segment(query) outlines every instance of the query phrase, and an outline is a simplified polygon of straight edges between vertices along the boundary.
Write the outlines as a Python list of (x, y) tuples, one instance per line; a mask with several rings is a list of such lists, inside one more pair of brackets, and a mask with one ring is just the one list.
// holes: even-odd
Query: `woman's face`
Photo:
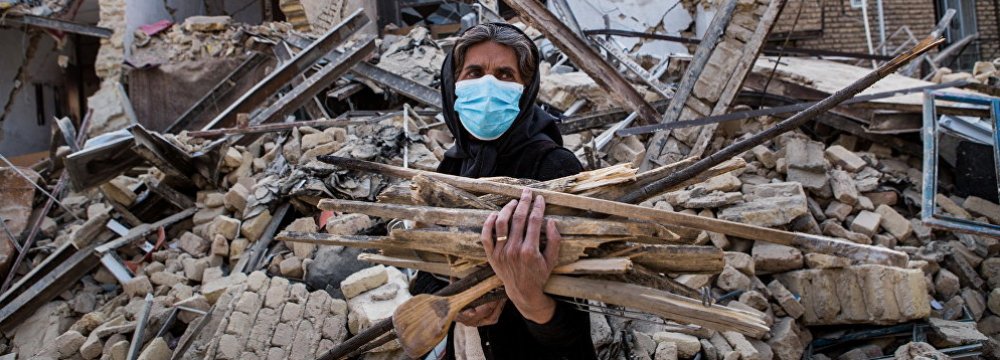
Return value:
[(465, 62), (459, 74), (457, 81), (475, 79), (487, 75), (493, 75), (497, 80), (514, 82), (525, 85), (523, 77), (519, 70), (517, 58), (515, 51), (510, 47), (491, 41), (485, 41), (477, 44), (473, 45), (466, 50), (465, 58)]

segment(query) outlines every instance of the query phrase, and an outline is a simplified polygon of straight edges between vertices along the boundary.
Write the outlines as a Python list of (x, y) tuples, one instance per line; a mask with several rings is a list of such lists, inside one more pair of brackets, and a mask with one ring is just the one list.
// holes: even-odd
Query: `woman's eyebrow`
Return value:
[(463, 69), (463, 73), (464, 71), (481, 70), (479, 71), (483, 70), (483, 67), (481, 65), (475, 64), (468, 64), (470, 65), (466, 65)]
[(506, 66), (503, 66), (496, 68), (495, 72), (501, 73), (500, 72), (508, 73), (512, 75), (516, 74), (516, 70), (512, 67)]

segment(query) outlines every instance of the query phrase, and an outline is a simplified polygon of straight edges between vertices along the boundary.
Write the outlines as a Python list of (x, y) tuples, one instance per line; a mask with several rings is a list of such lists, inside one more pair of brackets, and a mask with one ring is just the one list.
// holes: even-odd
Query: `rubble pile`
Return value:
[(967, 72), (955, 72), (949, 68), (941, 68), (935, 71), (931, 79), (931, 82), (942, 83), (960, 80), (967, 80), (972, 82), (995, 86), (1000, 83), (1000, 72), (997, 70), (1000, 65), (1000, 59), (996, 59), (991, 62), (983, 61), (977, 61), (971, 73)]
[(142, 59), (156, 57), (158, 63), (165, 63), (197, 60), (206, 57), (228, 57), (241, 56), (245, 51), (254, 47), (251, 40), (255, 38), (268, 39), (277, 39), (293, 31), (288, 23), (270, 22), (259, 25), (250, 25), (232, 22), (229, 16), (194, 16), (186, 19), (183, 23), (145, 26), (135, 31), (131, 50), (133, 59)]
[[(271, 45), (288, 40), (299, 52), (280, 62), (266, 86), (255, 87), (229, 107), (198, 103), (220, 114), (220, 124), (160, 133), (125, 120), (128, 99), (117, 79), (103, 81), (101, 96), (93, 98), (98, 123), (81, 134), (107, 133), (84, 143), (65, 130), (54, 157), (32, 168), (0, 168), (1, 221), (13, 242), (0, 246), (3, 289), (0, 293), (0, 352), (27, 359), (177, 359), (312, 359), (391, 320), (395, 311), (413, 297), (408, 288), (415, 269), (462, 278), (486, 263), (476, 231), (484, 215), (509, 199), (488, 191), (472, 191), (430, 176), (454, 142), (433, 101), (419, 92), (439, 86), (441, 64), (454, 39), (435, 39), (427, 28), (416, 27), (406, 35), (379, 38), (377, 54), (349, 58), (333, 39), (351, 37), (350, 31), (327, 25), (301, 35), (289, 23), (235, 24), (229, 17), (200, 17), (138, 30), (132, 50), (135, 58), (171, 63), (243, 56), (254, 50), (272, 57)], [(956, 232), (928, 226), (921, 218), (925, 190), (922, 158), (904, 150), (916, 140), (901, 136), (889, 144), (860, 131), (802, 128), (776, 136), (673, 187), (642, 199), (631, 215), (609, 212), (606, 202), (689, 167), (699, 155), (639, 172), (652, 136), (614, 136), (634, 119), (602, 82), (594, 81), (581, 66), (543, 62), (540, 99), (547, 108), (563, 113), (564, 142), (590, 171), (544, 183), (496, 178), (468, 180), (492, 189), (523, 185), (566, 195), (551, 211), (567, 229), (555, 282), (605, 286), (581, 295), (590, 288), (563, 285), (558, 296), (583, 299), (590, 308), (592, 338), (602, 359), (864, 359), (888, 356), (904, 359), (942, 359), (977, 352), (990, 359), (1000, 355), (1000, 241), (984, 232)], [(774, 113), (721, 122), (717, 128), (681, 127), (663, 145), (672, 158), (698, 147), (708, 155), (748, 139), (783, 120)], [(971, 223), (1000, 225), (1000, 205), (993, 199), (963, 194), (947, 175), (935, 198), (935, 213)], [(302, 119), (298, 108), (330, 96), (309, 85), (317, 73), (327, 85), (357, 85), (401, 94), (406, 100), (349, 95), (351, 108), (325, 118)], [(938, 70), (934, 83), (968, 79), (993, 87), (998, 75), (995, 62), (981, 62), (968, 74)], [(395, 339), (365, 351), (364, 359), (403, 359), (406, 343)], [(716, 96), (723, 109), (742, 109), (757, 102)], [(791, 99), (784, 87), (758, 89), (757, 69), (746, 87)], [(745, 22), (769, 6), (766, 0), (740, 7)], [(662, 98), (646, 84), (630, 84), (645, 102)], [(743, 45), (759, 27), (736, 23)], [(380, 110), (354, 110), (354, 102), (389, 103)], [(691, 221), (683, 225), (648, 220), (663, 214)], [(785, 70), (775, 81), (813, 81)], [(330, 6), (326, 14), (348, 22), (356, 18)], [(270, 110), (286, 121), (251, 122)], [(310, 54), (302, 39), (314, 41), (327, 52)], [(115, 78), (121, 64), (101, 70), (105, 78)], [(821, 60), (783, 59), (787, 66)], [(389, 81), (371, 68), (400, 75)], [(123, 3), (101, 7), (112, 16)], [(291, 63), (302, 70), (293, 74), (280, 65)], [(283, 10), (303, 6), (284, 1)], [(121, 50), (108, 42), (101, 51)]]

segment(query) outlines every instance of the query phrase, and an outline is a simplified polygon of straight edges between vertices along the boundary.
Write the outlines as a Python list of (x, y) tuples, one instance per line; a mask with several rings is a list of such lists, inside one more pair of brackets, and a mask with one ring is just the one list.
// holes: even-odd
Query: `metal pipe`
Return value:
[[(867, 0), (861, 0), (862, 4), (862, 13), (863, 21), (865, 32), (865, 38), (867, 42), (868, 50), (869, 54), (874, 55), (874, 50), (871, 35), (870, 25), (868, 17), (867, 4), (868, 6)], [(872, 60), (872, 68), (877, 70), (877, 64), (875, 60)]]
[(887, 39), (886, 34), (886, 28), (885, 24), (884, 11), (883, 0), (876, 0), (877, 12), (879, 27), (880, 38), (881, 50), (881, 55), (886, 55), (886, 43)]

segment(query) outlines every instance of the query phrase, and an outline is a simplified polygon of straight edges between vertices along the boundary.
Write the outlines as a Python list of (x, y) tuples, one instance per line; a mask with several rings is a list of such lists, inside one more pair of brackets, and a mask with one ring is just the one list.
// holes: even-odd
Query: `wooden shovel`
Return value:
[(414, 297), (399, 306), (395, 311), (392, 318), (393, 325), (397, 336), (407, 356), (411, 358), (416, 358), (430, 351), (445, 338), (449, 327), (461, 310), (469, 304), (502, 284), (501, 280), (495, 275), (462, 292), (449, 296), (439, 296), (427, 294), (421, 294)]

